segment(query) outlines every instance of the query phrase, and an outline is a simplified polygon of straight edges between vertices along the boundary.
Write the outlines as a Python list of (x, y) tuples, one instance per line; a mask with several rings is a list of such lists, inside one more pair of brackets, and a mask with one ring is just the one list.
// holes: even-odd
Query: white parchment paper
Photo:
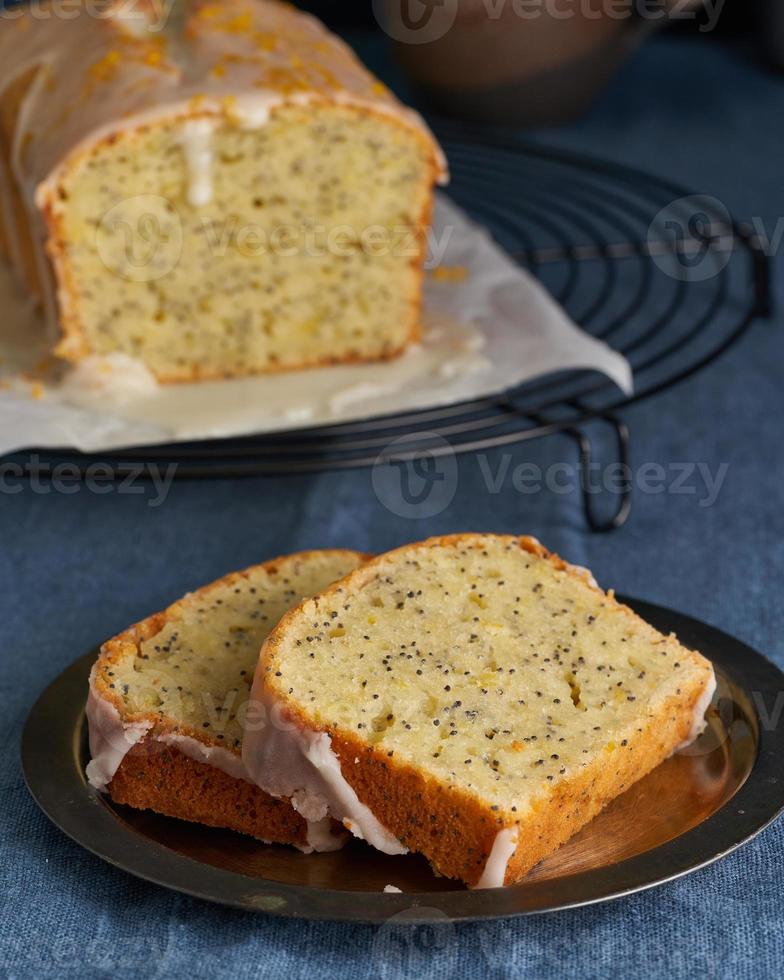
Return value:
[(422, 342), (394, 361), (367, 365), (348, 365), (225, 381), (158, 386), (118, 359), (110, 359), (61, 379), (45, 371), (46, 349), (37, 315), (4, 268), (0, 273), (0, 453), (35, 447), (76, 449), (86, 451), (263, 433), (366, 418), (376, 415), (439, 406), (497, 393), (527, 380), (567, 369), (594, 369), (607, 375), (623, 392), (632, 392), (631, 370), (624, 357), (580, 330), (534, 278), (518, 267), (490, 238), (444, 195), (438, 196), (430, 247), (439, 264), (426, 277)]

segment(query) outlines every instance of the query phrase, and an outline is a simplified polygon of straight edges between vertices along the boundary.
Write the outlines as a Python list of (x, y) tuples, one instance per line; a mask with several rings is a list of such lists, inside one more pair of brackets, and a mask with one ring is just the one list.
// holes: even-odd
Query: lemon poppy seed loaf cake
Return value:
[(288, 802), (270, 797), (248, 779), (240, 755), (243, 726), (258, 722), (248, 710), (249, 689), (262, 640), (288, 608), (359, 566), (364, 557), (352, 551), (310, 551), (285, 557), (230, 575), (183, 598), (163, 612), (142, 621), (105, 644), (91, 674), (87, 711), (92, 759), (86, 772), (93, 787), (107, 791), (115, 802), (213, 826), (228, 828), (271, 842), (293, 844), (305, 850), (332, 850), (341, 842), (331, 833), (331, 820), (307, 822)]
[(467, 534), (432, 539), (379, 556), (286, 615), (264, 643), (251, 697), (288, 718), (289, 726), (266, 727), (246, 735), (242, 754), (249, 774), (271, 794), (307, 798), (316, 813), (329, 812), (357, 834), (392, 854), (407, 850), (424, 853), (438, 873), (483, 888), (513, 883), (595, 816), (603, 806), (700, 733), (715, 684), (711, 663), (653, 628), (595, 584), (587, 572), (568, 565), (530, 538)]
[(403, 107), (320, 22), (285, 3), (249, 0), (110, 3), (72, 4), (67, 19), (43, 4), (8, 12), (0, 37), (0, 163), (3, 251), (49, 314), (55, 354), (69, 362), (123, 356), (142, 363), (163, 383), (392, 357), (418, 336), (425, 240), (435, 182), (445, 174), (438, 147), (417, 114)]

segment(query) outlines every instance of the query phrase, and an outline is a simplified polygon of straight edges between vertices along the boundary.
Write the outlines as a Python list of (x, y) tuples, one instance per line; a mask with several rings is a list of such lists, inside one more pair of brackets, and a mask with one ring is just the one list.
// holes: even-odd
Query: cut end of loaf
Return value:
[(70, 361), (118, 352), (142, 361), (161, 382), (223, 377), (394, 357), (418, 337), (425, 238), (436, 171), (432, 144), (417, 130), (371, 110), (316, 101), (309, 105), (278, 105), (263, 126), (248, 128), (225, 114), (178, 118), (119, 133), (102, 141), (65, 168), (46, 208), (50, 227), (49, 252), (57, 270), (64, 335), (57, 352)]
[(417, 337), (424, 239), (435, 182), (446, 178), (444, 157), (421, 119), (367, 71), (343, 42), (291, 4), (258, 0), (224, 0), (220, 3), (105, 5), (101, 17), (84, 8), (63, 19), (20, 9), (0, 38), (0, 167), (9, 191), (0, 196), (0, 248), (61, 335), (54, 352), (73, 363), (92, 355), (122, 354), (137, 358), (165, 383), (393, 357)]
[[(346, 779), (381, 822), (410, 849), (424, 853), (438, 872), (474, 885), (516, 881), (640, 777), (668, 757), (693, 731), (695, 717), (714, 678), (709, 662), (661, 634), (592, 583), (588, 574), (553, 557), (531, 539), (461, 534), (413, 545), (378, 558), (287, 616), (265, 645), (260, 683), (266, 696), (278, 700), (304, 730), (328, 733)], [(484, 873), (502, 831), (515, 835), (501, 877)]]

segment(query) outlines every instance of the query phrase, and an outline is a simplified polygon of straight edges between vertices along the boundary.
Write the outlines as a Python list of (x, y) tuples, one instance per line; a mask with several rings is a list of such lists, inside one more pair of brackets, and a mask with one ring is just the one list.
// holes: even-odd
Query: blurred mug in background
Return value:
[[(564, 122), (583, 113), (629, 54), (649, 33), (675, 21), (692, 20), (704, 33), (715, 29), (726, 0), (373, 0), (374, 13), (394, 44), (399, 59), (422, 98), (435, 110), (470, 120), (513, 125), (537, 125)], [(783, 0), (777, 0), (775, 6), (784, 23)]]

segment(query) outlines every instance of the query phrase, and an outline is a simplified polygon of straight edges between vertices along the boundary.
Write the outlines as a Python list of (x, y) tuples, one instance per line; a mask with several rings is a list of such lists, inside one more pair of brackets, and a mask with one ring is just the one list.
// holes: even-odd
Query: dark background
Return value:
[[(748, 48), (749, 53), (771, 60), (784, 59), (784, 18), (779, 17), (778, 33), (770, 26), (782, 4), (782, 0), (725, 0), (715, 33), (716, 37), (726, 40), (730, 39)], [(344, 4), (329, 0), (298, 0), (296, 5), (315, 14), (335, 30), (357, 28), (378, 28), (371, 0), (357, 0)], [(668, 29), (672, 34), (686, 36), (699, 33), (699, 22), (673, 22)]]
[[(337, 3), (333, 0), (298, 0), (296, 6), (315, 14), (331, 27), (373, 27), (376, 23), (371, 0), (355, 0), (345, 4)], [(722, 32), (740, 35), (751, 33), (756, 27), (765, 8), (775, 6), (781, 0), (726, 0), (719, 22)], [(688, 34), (697, 31), (697, 25), (683, 23), (672, 28)]]

